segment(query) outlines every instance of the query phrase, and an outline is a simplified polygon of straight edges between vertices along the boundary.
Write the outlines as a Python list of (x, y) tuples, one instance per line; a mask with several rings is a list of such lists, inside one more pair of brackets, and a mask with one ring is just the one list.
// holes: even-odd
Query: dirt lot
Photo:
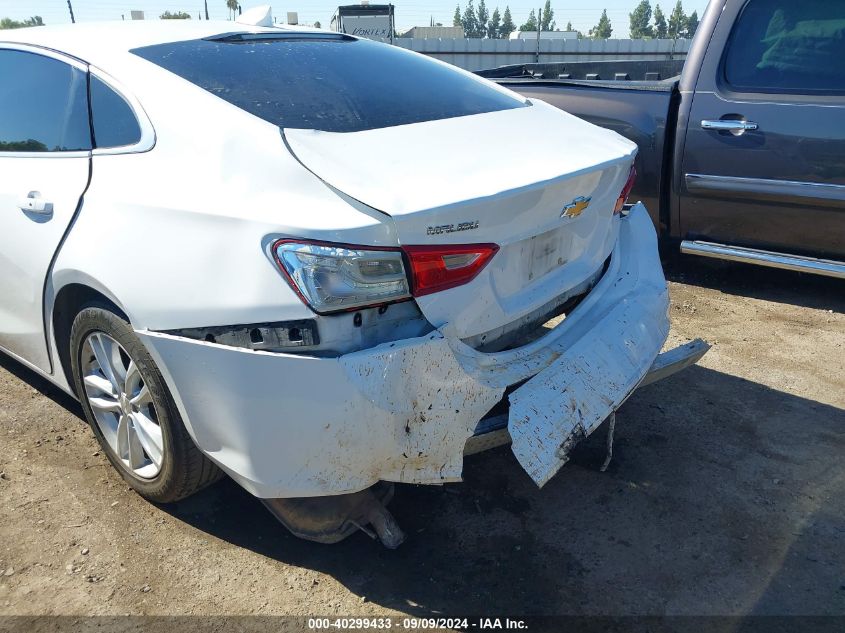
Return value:
[(636, 393), (619, 413), (614, 460), (607, 474), (597, 471), (603, 458), (604, 428), (578, 449), (572, 462), (543, 490), (537, 490), (506, 447), (467, 459), (464, 483), (439, 488), (400, 486), (391, 508), (410, 537), (398, 551), (387, 551), (361, 533), (334, 547), (293, 539), (256, 500), (227, 480), (174, 507), (155, 507), (130, 491), (99, 451), (76, 403), (4, 356), (0, 362), (0, 614), (412, 614), (416, 615), (493, 614), (845, 614), (845, 285), (837, 281), (699, 260), (667, 261), (672, 297), (673, 344), (701, 336), (714, 345), (700, 365)]

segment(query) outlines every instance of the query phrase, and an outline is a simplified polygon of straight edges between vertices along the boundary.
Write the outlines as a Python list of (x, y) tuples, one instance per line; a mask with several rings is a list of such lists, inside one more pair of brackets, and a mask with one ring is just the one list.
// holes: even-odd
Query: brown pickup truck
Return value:
[(661, 80), (673, 71), (672, 62), (604, 62), (589, 64), (543, 64), (506, 67), (480, 73), (530, 98), (541, 99), (591, 122), (614, 130), (639, 144), (637, 164), (639, 179), (631, 197), (645, 202), (662, 237), (680, 244), (681, 252), (772, 266), (845, 278), (845, 1), (828, 0), (710, 0), (685, 62), (674, 67), (681, 75)]

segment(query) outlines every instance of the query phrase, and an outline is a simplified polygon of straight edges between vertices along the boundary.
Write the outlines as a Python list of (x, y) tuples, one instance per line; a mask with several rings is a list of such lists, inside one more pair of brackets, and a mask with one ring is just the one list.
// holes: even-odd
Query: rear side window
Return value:
[(342, 36), (275, 36), (271, 39), (235, 35), (226, 40), (196, 40), (137, 48), (132, 52), (172, 72), (246, 111), (283, 128), (298, 128), (337, 132), (350, 132), (471, 115), (526, 106), (524, 101), (442, 64), (395, 47)]
[(113, 148), (133, 145), (139, 142), (141, 138), (141, 129), (132, 109), (122, 97), (97, 77), (92, 75), (90, 88), (92, 117), (95, 143), (97, 148)]
[(89, 122), (86, 73), (61, 61), (33, 53), (13, 50), (0, 50), (0, 151), (11, 152), (43, 152), (86, 151), (91, 149), (91, 139)]
[(725, 60), (725, 80), (735, 89), (754, 92), (789, 92), (796, 93), (845, 92), (845, 3), (840, 0), (750, 0), (743, 10), (732, 32)]

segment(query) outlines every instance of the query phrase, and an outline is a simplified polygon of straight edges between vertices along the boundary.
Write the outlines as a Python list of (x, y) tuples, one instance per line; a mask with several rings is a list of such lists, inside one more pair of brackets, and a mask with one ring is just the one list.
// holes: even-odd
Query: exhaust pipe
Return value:
[(405, 536), (395, 519), (386, 507), (394, 493), (394, 484), (387, 482), (380, 482), (370, 488), (356, 493), (321, 497), (277, 499), (261, 499), (271, 513), (292, 533), (299, 538), (329, 544), (340, 542), (358, 529), (374, 539), (378, 539), (387, 549), (396, 549), (404, 540)]

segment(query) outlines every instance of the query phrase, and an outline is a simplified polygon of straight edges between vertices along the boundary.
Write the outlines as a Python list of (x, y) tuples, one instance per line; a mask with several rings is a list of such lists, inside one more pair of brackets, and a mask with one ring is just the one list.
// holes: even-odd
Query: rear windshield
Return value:
[(397, 47), (341, 36), (263, 36), (233, 35), (225, 39), (195, 40), (135, 48), (133, 53), (187, 80), (246, 111), (280, 127), (310, 129), (337, 132), (350, 132), (457, 117), (527, 106), (524, 101), (444, 65)]

